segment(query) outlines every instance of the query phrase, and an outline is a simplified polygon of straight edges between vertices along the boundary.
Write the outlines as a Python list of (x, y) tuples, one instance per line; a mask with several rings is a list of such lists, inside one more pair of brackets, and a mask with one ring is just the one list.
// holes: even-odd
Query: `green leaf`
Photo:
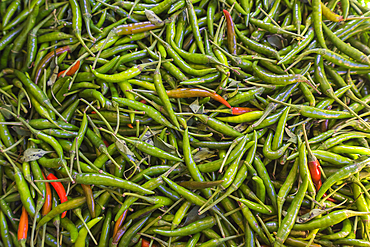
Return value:
[(54, 152), (52, 151), (46, 151), (42, 149), (27, 148), (29, 149), (25, 150), (24, 155), (22, 158), (23, 163), (24, 162), (28, 162), (37, 160), (43, 157), (46, 154)]
[(127, 155), (129, 155), (135, 157), (134, 153), (129, 149), (125, 141), (120, 139), (117, 139), (115, 144), (119, 151)]

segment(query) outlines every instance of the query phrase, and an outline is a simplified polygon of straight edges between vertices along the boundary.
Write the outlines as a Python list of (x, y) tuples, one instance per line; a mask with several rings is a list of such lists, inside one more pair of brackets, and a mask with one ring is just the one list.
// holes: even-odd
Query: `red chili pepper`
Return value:
[[(314, 160), (309, 161), (309, 168), (312, 180), (315, 186), (317, 192), (319, 190), (322, 184), (321, 177), (320, 163), (316, 157), (314, 157)], [(332, 202), (336, 202), (337, 201), (331, 198), (328, 198), (327, 200)], [(326, 197), (326, 194), (324, 194), (324, 197)], [(312, 157), (311, 158), (312, 160)]]
[(139, 101), (142, 103), (145, 104), (147, 103), (146, 100), (143, 99)]
[[(146, 240), (147, 239), (142, 239), (142, 243), (141, 247), (149, 247), (150, 245), (150, 241)], [(152, 244), (152, 247), (156, 247), (158, 245)]]
[(218, 94), (217, 93), (213, 93), (203, 89), (195, 88), (181, 88), (177, 89), (171, 90), (166, 91), (168, 97), (173, 98), (182, 98), (201, 97), (209, 97), (223, 104), (229, 108), (231, 108), (230, 104), (223, 98)]
[[(308, 156), (308, 165), (312, 181), (314, 184), (316, 191), (318, 191), (322, 185), (321, 176), (320, 164), (318, 159), (316, 157), (312, 152), (310, 148), (305, 127), (304, 123), (303, 125), (303, 129), (305, 140), (307, 146)], [(332, 202), (336, 202), (337, 201), (331, 198), (328, 198), (327, 200)], [(326, 193), (322, 196), (326, 197)]]
[(134, 128), (132, 124), (128, 124), (126, 125), (130, 128)]
[[(42, 209), (42, 215), (44, 216), (50, 212), (52, 208), (52, 195), (51, 188), (49, 183), (45, 183), (46, 189), (45, 202)], [(46, 179), (44, 173), (43, 175), (44, 179)]]
[(92, 111), (91, 114), (96, 114), (96, 112), (94, 111)]
[(245, 113), (254, 111), (258, 111), (258, 109), (257, 108), (241, 107), (234, 107), (230, 110), (232, 110), (232, 114), (235, 115), (240, 115)]
[[(80, 61), (76, 61), (78, 62), (73, 66), (71, 68), (66, 74), (66, 76), (71, 76), (75, 74), (79, 68), (80, 66)], [(67, 71), (66, 70), (62, 71), (58, 73), (58, 77), (59, 77), (65, 73), (63, 72)]]
[(113, 238), (116, 235), (119, 229), (123, 224), (123, 223), (126, 218), (128, 212), (127, 208), (124, 212), (119, 218), (116, 222), (114, 227), (113, 234)]
[(108, 146), (109, 148), (109, 143), (105, 140), (103, 140), (103, 141), (107, 148)]
[(227, 41), (229, 50), (231, 54), (236, 55), (237, 55), (237, 44), (236, 40), (235, 27), (234, 23), (230, 14), (227, 10), (223, 10), (226, 19), (227, 25)]
[[(61, 182), (50, 182), (53, 187), (56, 191), (60, 199), (61, 203), (63, 203), (67, 201), (68, 200), (65, 189)], [(58, 179), (54, 174), (50, 173), (47, 177), (48, 180), (56, 180)], [(67, 212), (63, 212), (61, 218), (63, 218), (65, 217)]]
[(320, 164), (318, 160), (317, 159), (312, 161), (311, 162), (310, 160), (308, 164), (312, 180), (314, 184), (318, 184), (316, 183), (321, 182), (321, 175)]
[(18, 241), (24, 241), (24, 243), (27, 239), (28, 227), (28, 214), (24, 206), (22, 206), (22, 212), (19, 223), (18, 230)]
[(67, 51), (70, 52), (71, 52), (71, 47), (69, 46), (63, 46), (65, 47), (58, 48), (54, 51), (52, 51), (45, 56), (39, 63), (36, 70), (35, 79), (34, 77), (35, 84), (37, 84), (39, 80), (44, 69), (45, 68), (46, 68), (49, 63), (54, 57), (55, 55), (58, 56), (62, 54)]

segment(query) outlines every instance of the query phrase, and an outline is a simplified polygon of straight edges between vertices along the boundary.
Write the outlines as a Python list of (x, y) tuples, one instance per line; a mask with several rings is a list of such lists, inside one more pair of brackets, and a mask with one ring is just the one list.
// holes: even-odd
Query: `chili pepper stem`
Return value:
[[(205, 110), (205, 112), (208, 112), (206, 113), (210, 112), (225, 113), (232, 114), (231, 109), (220, 109), (218, 110)], [(180, 113), (179, 115), (181, 115)]]
[(63, 179), (48, 180), (34, 180), (34, 182), (39, 183), (54, 182), (67, 182), (71, 180), (68, 178), (61, 178)]
[(44, 247), (45, 240), (46, 230), (47, 225), (45, 224), (43, 227), (42, 232), (42, 236), (41, 247)]
[(352, 120), (348, 122), (337, 126), (335, 129), (335, 132), (338, 132), (345, 128), (349, 126), (352, 126), (354, 122), (355, 123), (360, 121), (357, 120)]
[[(62, 77), (65, 77), (66, 75), (73, 67), (74, 66), (80, 61), (81, 61), (85, 58), (88, 57), (89, 54), (87, 53), (82, 54), (75, 62), (74, 62), (66, 69), (62, 75)], [(68, 91), (70, 89), (72, 85), (69, 85)]]
[(31, 185), (35, 190), (38, 194), (42, 196), (42, 192), (40, 190), (35, 184), (33, 181), (29, 181)]
[(111, 30), (108, 34), (107, 38), (106, 38), (104, 43), (101, 48), (100, 48), (96, 57), (93, 64), (92, 68), (95, 69), (96, 65), (102, 51), (110, 39), (114, 36), (115, 36), (115, 31), (113, 30)]
[(283, 102), (275, 99), (269, 96), (266, 97), (273, 102), (286, 106), (288, 106), (298, 109), (299, 107), (299, 106)]
[(274, 243), (275, 240), (274, 239), (271, 235), (265, 224), (263, 220), (261, 219), (259, 214), (257, 214), (256, 217), (262, 226), (262, 228), (264, 231), (269, 240), (270, 243)]
[(43, 206), (43, 204), (38, 204), (36, 208), (36, 213), (33, 222), (32, 229), (31, 233), (30, 246), (34, 246), (34, 239), (36, 226), (37, 220), (36, 222), (37, 217), (36, 217), (39, 213)]
[(263, 84), (256, 83), (254, 82), (248, 81), (248, 79), (245, 79), (244, 81), (249, 84), (260, 87), (268, 88), (274, 90), (278, 87), (277, 85)]
[[(259, 200), (258, 202), (257, 200), (258, 203), (268, 211), (271, 213), (272, 212), (271, 209), (266, 206), (263, 202)], [(231, 195), (228, 196), (234, 200), (242, 202), (244, 201), (239, 198), (235, 196)]]
[(370, 19), (370, 17), (350, 17), (348, 18), (347, 18), (343, 21), (356, 20)]
[(366, 126), (369, 131), (370, 129), (370, 125), (365, 121), (355, 112), (346, 104), (341, 101), (338, 97), (337, 98), (333, 92), (331, 95), (334, 100), (346, 109), (354, 116), (365, 126)]
[[(316, 202), (319, 203), (317, 204), (323, 206), (323, 203), (327, 200), (342, 188), (347, 185), (347, 183), (343, 183), (343, 184), (324, 197), (323, 198), (320, 202)], [(343, 202), (341, 203), (344, 203), (346, 202), (346, 200)]]
[(103, 120), (108, 129), (112, 132), (114, 132), (113, 128), (111, 126), (108, 122), (95, 107), (90, 103), (84, 99), (82, 98), (80, 98), (81, 101), (85, 103), (94, 110), (99, 117)]
[(314, 161), (318, 160), (317, 159), (313, 153), (310, 147), (308, 140), (306, 129), (305, 123), (303, 123), (302, 126), (303, 133), (305, 141), (305, 142), (307, 149), (310, 159), (308, 160)]
[(17, 142), (5, 149), (1, 150), (0, 149), (1, 152), (5, 152), (9, 151), (18, 145), (22, 142), (24, 142), (22, 141), (26, 138), (25, 137), (21, 137)]
[(219, 194), (221, 190), (220, 186), (219, 188), (218, 186), (217, 189), (207, 201), (198, 209), (198, 215), (211, 201), (212, 203), (213, 198)]
[[(210, 137), (214, 134), (212, 133), (206, 134), (202, 134), (194, 133), (189, 131), (189, 135), (191, 135), (197, 137)], [(186, 131), (182, 129), (176, 129), (179, 131), (183, 133), (184, 132)]]
[(74, 210), (74, 212), (76, 215), (82, 222), (84, 226), (89, 234), (91, 238), (95, 244), (96, 245), (97, 245), (97, 241), (95, 239), (89, 228), (84, 220), (80, 210), (76, 210), (78, 209)]
[[(224, 158), (220, 168), (219, 171), (219, 173), (222, 173), (222, 170), (230, 154), (233, 149), (238, 143), (238, 142), (233, 141), (233, 142), (230, 146)], [(243, 139), (247, 138), (247, 137), (246, 135)], [(241, 147), (244, 148), (244, 145)], [(241, 141), (243, 141), (242, 139)]]
[[(17, 187), (15, 186), (13, 187), (2, 196), (1, 195), (0, 200), (2, 200), (8, 196), (10, 194), (15, 192), (16, 190), (17, 192)], [(12, 183), (15, 184), (15, 182)]]

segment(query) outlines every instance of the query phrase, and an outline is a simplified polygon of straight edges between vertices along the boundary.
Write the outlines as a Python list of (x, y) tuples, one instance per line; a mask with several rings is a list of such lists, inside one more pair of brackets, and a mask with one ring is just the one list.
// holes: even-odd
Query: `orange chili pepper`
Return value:
[(134, 128), (132, 124), (128, 124), (126, 125), (130, 128)]
[(87, 205), (90, 212), (91, 217), (94, 218), (96, 217), (95, 208), (95, 203), (93, 193), (90, 185), (82, 184), (81, 185), (82, 187), (86, 198), (87, 200)]
[(201, 97), (209, 97), (223, 104), (229, 108), (231, 108), (230, 104), (223, 98), (218, 94), (217, 93), (213, 93), (209, 91), (203, 89), (195, 88), (178, 88), (180, 89), (168, 90), (166, 92), (169, 98), (182, 98)]
[[(49, 183), (45, 183), (46, 189), (45, 202), (42, 209), (42, 215), (44, 216), (50, 212), (52, 208), (52, 193), (51, 188)], [(42, 172), (44, 179), (46, 179), (44, 174)]]
[[(70, 69), (66, 74), (66, 76), (71, 76), (75, 74), (79, 68), (80, 66), (80, 61), (76, 61), (78, 62), (73, 66)], [(59, 77), (65, 73), (63, 72), (67, 71), (66, 70), (62, 71), (58, 73), (58, 77)]]
[(235, 27), (234, 23), (230, 14), (227, 10), (223, 10), (227, 24), (227, 41), (229, 50), (231, 54), (236, 55), (237, 55), (237, 44), (236, 40)]
[[(53, 187), (57, 193), (60, 199), (61, 203), (63, 203), (67, 201), (68, 200), (65, 189), (61, 182), (50, 182)], [(47, 177), (48, 180), (56, 180), (58, 179), (54, 174), (50, 173)], [(65, 217), (67, 212), (63, 212), (61, 218), (63, 218)]]
[(119, 218), (116, 222), (114, 227), (113, 234), (113, 238), (116, 235), (119, 229), (123, 224), (123, 223), (126, 218), (128, 212), (127, 208), (124, 212)]
[(124, 24), (116, 27), (116, 34), (119, 35), (127, 35), (132, 34), (139, 33), (155, 29), (160, 27), (160, 26), (152, 24), (150, 21), (146, 21), (146, 22), (133, 23), (129, 24)]
[(70, 52), (71, 52), (71, 47), (69, 46), (66, 46), (58, 48), (54, 51), (52, 51), (45, 56), (39, 63), (36, 69), (36, 72), (34, 80), (35, 84), (37, 84), (39, 80), (44, 69), (54, 57), (55, 55), (58, 56), (62, 54), (67, 51)]
[(18, 232), (18, 241), (23, 242), (23, 244), (20, 244), (23, 246), (27, 239), (28, 227), (28, 214), (24, 206), (22, 206), (22, 212), (19, 223)]
[[(142, 243), (141, 247), (149, 247), (150, 245), (150, 241), (146, 240), (147, 239), (142, 239)], [(152, 247), (156, 247), (158, 245), (153, 244)]]
[(235, 115), (240, 115), (245, 113), (254, 111), (258, 111), (260, 109), (255, 108), (243, 107), (234, 107), (230, 110), (232, 110), (232, 114)]

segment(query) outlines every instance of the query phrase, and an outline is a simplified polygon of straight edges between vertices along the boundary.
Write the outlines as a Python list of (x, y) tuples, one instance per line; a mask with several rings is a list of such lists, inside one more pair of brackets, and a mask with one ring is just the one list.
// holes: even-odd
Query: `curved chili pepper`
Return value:
[[(315, 186), (317, 191), (321, 188), (322, 184), (321, 178), (316, 184), (315, 182)], [(338, 202), (334, 199), (329, 197), (330, 198), (325, 199), (331, 202), (337, 203)], [(325, 197), (328, 195), (325, 193), (324, 192), (323, 197)], [(320, 173), (321, 175), (321, 172)]]
[(44, 56), (44, 57), (38, 64), (35, 75), (34, 80), (35, 84), (38, 84), (38, 82), (44, 70), (55, 56), (55, 55), (58, 56), (62, 54), (67, 51), (67, 52), (71, 53), (77, 46), (73, 45), (74, 46), (66, 46), (59, 48), (58, 48), (54, 51), (49, 52), (48, 54)]
[(322, 25), (322, 9), (323, 3), (322, 5), (321, 0), (313, 0), (311, 3), (313, 9), (312, 14), (313, 24), (315, 32), (315, 35), (320, 46), (324, 48), (328, 48), (326, 46), (325, 39), (323, 34)]
[[(51, 188), (49, 183), (45, 183), (46, 191), (45, 202), (42, 209), (42, 215), (44, 216), (48, 214), (51, 211), (52, 207), (52, 193)], [(46, 180), (45, 176), (46, 175), (42, 174), (45, 180)]]
[(224, 9), (223, 12), (225, 16), (227, 24), (227, 40), (229, 51), (231, 54), (236, 55), (237, 49), (236, 35), (235, 31), (235, 27), (234, 23), (230, 14), (227, 10)]
[[(76, 61), (78, 62), (70, 68), (71, 69), (67, 71), (66, 76), (72, 76), (76, 73), (80, 66), (80, 61)], [(64, 70), (58, 73), (58, 77), (62, 76), (65, 72), (67, 70)]]
[[(60, 199), (61, 203), (63, 203), (67, 201), (68, 200), (65, 189), (61, 182), (50, 182), (53, 187), (56, 191)], [(47, 177), (48, 180), (56, 180), (58, 179), (54, 174), (50, 173)], [(63, 218), (65, 217), (67, 212), (63, 212), (61, 218)]]
[(245, 113), (254, 111), (258, 111), (260, 109), (255, 108), (243, 107), (233, 107), (231, 108), (232, 112), (232, 115), (240, 115)]
[(27, 239), (28, 227), (28, 214), (25, 208), (26, 207), (22, 207), (22, 212), (19, 223), (18, 230), (18, 240), (21, 244), (23, 247)]
[(323, 15), (329, 20), (335, 22), (340, 22), (344, 20), (343, 16), (341, 16), (331, 11), (330, 8), (328, 8), (325, 4), (321, 2), (322, 15)]
[(231, 108), (230, 104), (223, 98), (218, 94), (217, 93), (213, 93), (209, 91), (203, 89), (195, 88), (178, 88), (180, 89), (167, 90), (166, 92), (169, 98), (182, 98), (201, 97), (209, 97), (223, 104), (229, 108)]
[(216, 224), (216, 221), (214, 217), (210, 216), (203, 218), (190, 224), (184, 227), (173, 230), (168, 230), (156, 229), (152, 230), (157, 234), (169, 237), (180, 236), (186, 236), (190, 234), (194, 234), (199, 232), (205, 229), (207, 229), (211, 227)]
[(296, 195), (287, 212), (287, 214), (284, 218), (281, 224), (281, 227), (279, 227), (276, 237), (276, 242), (277, 242), (275, 246), (280, 246), (284, 243), (295, 223), (296, 218), (297, 216), (306, 192), (308, 188), (308, 174), (307, 174), (304, 179)]
[(126, 218), (128, 213), (128, 209), (126, 209), (116, 222), (114, 226), (113, 234), (113, 238), (116, 235), (119, 229), (123, 225), (123, 221), (124, 222)]
[(121, 25), (116, 27), (114, 30), (117, 35), (126, 35), (140, 33), (158, 28), (160, 28), (164, 23), (161, 25), (157, 25), (153, 24), (149, 21), (147, 21), (145, 22), (133, 23)]
[(96, 216), (95, 207), (95, 203), (91, 187), (90, 185), (81, 184), (82, 187), (86, 198), (87, 198), (87, 203), (90, 214), (92, 218), (95, 218)]
[(131, 68), (120, 73), (112, 75), (108, 75), (100, 73), (96, 70), (91, 67), (90, 67), (92, 72), (97, 78), (105, 80), (106, 82), (110, 82), (115, 83), (124, 81), (134, 77), (140, 74), (141, 74), (142, 70), (147, 66), (148, 66), (158, 63), (156, 62), (149, 62), (151, 63), (147, 63), (134, 66)]

